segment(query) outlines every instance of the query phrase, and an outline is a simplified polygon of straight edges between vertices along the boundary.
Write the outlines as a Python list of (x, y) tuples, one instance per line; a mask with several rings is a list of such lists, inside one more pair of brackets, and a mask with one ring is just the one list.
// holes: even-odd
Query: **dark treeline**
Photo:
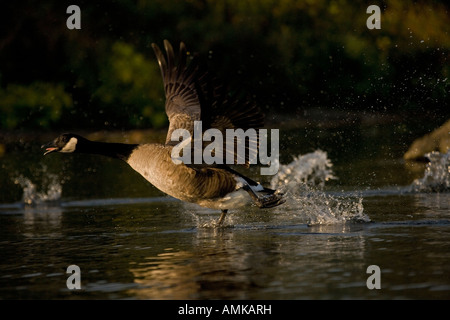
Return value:
[[(167, 123), (161, 77), (150, 43), (155, 42), (162, 46), (163, 39), (169, 39), (175, 47), (183, 40), (192, 53), (198, 53), (215, 73), (233, 88), (242, 89), (253, 97), (265, 112), (302, 116), (303, 111), (310, 108), (395, 113), (411, 117), (427, 115), (443, 120), (449, 117), (450, 65), (450, 6), (444, 1), (398, 1), (358, 2), (347, 0), (323, 1), (272, 0), (189, 0), (44, 1), (10, 1), (1, 5), (0, 68), (0, 129), (54, 129), (71, 127), (120, 128), (164, 127)], [(81, 10), (81, 30), (69, 30), (66, 26), (67, 6), (77, 4)], [(381, 7), (381, 29), (368, 30), (366, 9), (371, 3)]]

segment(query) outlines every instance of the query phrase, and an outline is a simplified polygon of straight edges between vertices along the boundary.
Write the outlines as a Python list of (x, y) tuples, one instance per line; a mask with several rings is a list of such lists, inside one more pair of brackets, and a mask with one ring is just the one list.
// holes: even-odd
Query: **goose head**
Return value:
[(46, 151), (44, 155), (54, 152), (69, 153), (77, 152), (80, 146), (86, 139), (85, 139), (78, 135), (70, 133), (64, 133), (59, 136), (52, 141), (45, 144), (40, 148), (45, 148)]

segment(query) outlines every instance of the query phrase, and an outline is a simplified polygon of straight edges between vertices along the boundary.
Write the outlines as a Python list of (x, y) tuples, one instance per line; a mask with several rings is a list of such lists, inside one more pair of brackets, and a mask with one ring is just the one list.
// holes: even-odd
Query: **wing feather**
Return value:
[[(188, 56), (185, 44), (181, 41), (177, 60), (172, 46), (169, 41), (164, 40), (165, 56), (156, 44), (151, 44), (154, 51), (160, 67), (164, 85), (166, 99), (165, 110), (170, 122), (165, 144), (178, 144), (178, 141), (171, 141), (173, 131), (177, 129), (187, 129), (193, 136), (194, 121), (202, 121), (202, 131), (212, 128), (218, 129), (225, 135), (227, 129), (235, 129), (240, 128), (244, 130), (251, 128), (259, 128), (263, 126), (264, 119), (258, 107), (245, 96), (232, 96), (225, 86), (218, 85), (216, 79), (209, 73), (203, 70), (195, 59), (187, 63)], [(254, 149), (249, 140), (245, 147), (247, 151)], [(242, 163), (243, 160), (235, 155), (235, 163)], [(248, 166), (248, 151), (243, 163)], [(228, 151), (224, 148), (224, 160)], [(256, 143), (257, 149), (259, 140), (256, 136)], [(236, 138), (235, 145), (239, 142)]]

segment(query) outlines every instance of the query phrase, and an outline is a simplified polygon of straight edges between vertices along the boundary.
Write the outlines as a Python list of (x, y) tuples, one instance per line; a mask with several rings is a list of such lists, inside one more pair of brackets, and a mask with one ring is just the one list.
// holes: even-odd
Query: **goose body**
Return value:
[[(179, 128), (193, 133), (195, 121), (202, 121), (204, 129), (215, 128), (223, 132), (227, 129), (239, 128), (244, 129), (262, 127), (263, 118), (257, 107), (247, 100), (231, 99), (223, 87), (215, 86), (212, 79), (193, 62), (186, 66), (186, 50), (184, 44), (180, 44), (179, 60), (176, 66), (173, 49), (168, 41), (164, 41), (167, 59), (156, 44), (152, 45), (159, 63), (163, 79), (166, 96), (166, 111), (170, 123), (165, 143), (131, 144), (96, 142), (71, 133), (64, 133), (42, 147), (46, 149), (44, 155), (52, 152), (97, 154), (120, 159), (126, 162), (149, 182), (163, 192), (178, 199), (214, 209), (220, 209), (222, 213), (218, 225), (222, 222), (228, 210), (237, 208), (252, 202), (262, 208), (268, 208), (284, 203), (283, 196), (265, 187), (225, 165), (188, 164), (175, 162), (172, 158), (172, 150), (179, 142), (172, 141), (172, 133)], [(248, 168), (249, 163), (247, 158), (241, 159), (233, 154), (236, 163), (241, 163)]]
[(160, 144), (144, 144), (135, 148), (126, 162), (136, 171), (142, 175), (149, 182), (160, 190), (178, 199), (214, 209), (233, 209), (248, 203), (249, 198), (245, 191), (240, 190), (239, 177), (234, 174), (223, 169), (208, 167), (197, 169), (181, 164), (176, 164), (172, 161), (171, 154), (173, 146), (169, 146)]

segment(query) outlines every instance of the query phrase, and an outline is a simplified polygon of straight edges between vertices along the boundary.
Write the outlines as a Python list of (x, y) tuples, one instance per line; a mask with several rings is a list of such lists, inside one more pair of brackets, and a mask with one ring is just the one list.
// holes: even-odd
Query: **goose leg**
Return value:
[(224, 219), (228, 211), (227, 209), (223, 209), (222, 211), (221, 209), (221, 215), (218, 220), (216, 224), (216, 227), (220, 226)]

